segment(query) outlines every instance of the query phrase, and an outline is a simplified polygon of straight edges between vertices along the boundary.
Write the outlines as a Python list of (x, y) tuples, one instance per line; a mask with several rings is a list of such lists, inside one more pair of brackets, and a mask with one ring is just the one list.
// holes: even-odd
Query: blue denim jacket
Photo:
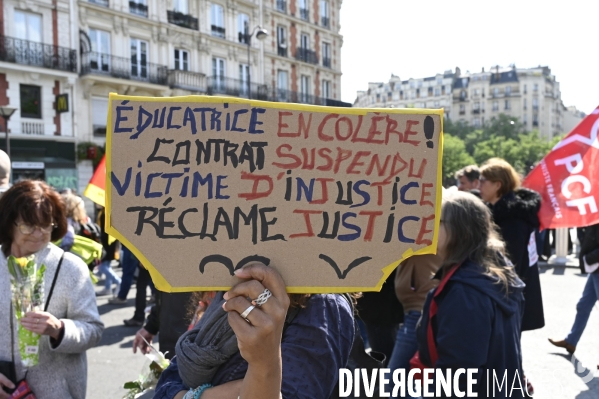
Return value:
[[(340, 295), (328, 294), (326, 295), (312, 295), (307, 302), (306, 307), (300, 310), (284, 333), (281, 344), (283, 368), (282, 394), (284, 398), (298, 398), (302, 399), (329, 398), (338, 380), (338, 370), (347, 364), (354, 337), (354, 322), (351, 308), (347, 300)], [(154, 399), (172, 399), (179, 391), (190, 389), (184, 385), (179, 375), (177, 362), (175, 357), (168, 368), (162, 373), (156, 389)], [(248, 365), (238, 352), (234, 356), (221, 366), (211, 384), (215, 386), (244, 378)]]

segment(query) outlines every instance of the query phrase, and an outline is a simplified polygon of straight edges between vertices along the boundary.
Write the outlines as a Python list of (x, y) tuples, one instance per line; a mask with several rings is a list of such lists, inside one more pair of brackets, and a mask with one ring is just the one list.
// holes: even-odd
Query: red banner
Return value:
[(90, 199), (95, 203), (102, 206), (105, 206), (105, 183), (106, 177), (105, 156), (103, 156), (98, 166), (87, 187), (84, 192), (84, 195)]
[(539, 216), (542, 228), (550, 228), (583, 227), (599, 223), (598, 201), (599, 197), (599, 141), (598, 137), (599, 123), (599, 106), (593, 112), (584, 119), (562, 140), (551, 151), (524, 180), (523, 186), (539, 192), (543, 199)]

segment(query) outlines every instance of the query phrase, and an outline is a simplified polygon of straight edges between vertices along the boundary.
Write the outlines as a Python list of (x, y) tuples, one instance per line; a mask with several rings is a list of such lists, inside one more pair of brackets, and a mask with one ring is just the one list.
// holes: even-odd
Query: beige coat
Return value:
[(398, 267), (395, 278), (395, 287), (396, 295), (403, 307), (405, 313), (412, 311), (417, 311), (421, 312), (428, 292), (439, 284), (439, 280), (432, 280), (432, 276), (436, 273), (441, 264), (441, 259), (435, 255), (418, 255), (409, 258), (403, 262)]

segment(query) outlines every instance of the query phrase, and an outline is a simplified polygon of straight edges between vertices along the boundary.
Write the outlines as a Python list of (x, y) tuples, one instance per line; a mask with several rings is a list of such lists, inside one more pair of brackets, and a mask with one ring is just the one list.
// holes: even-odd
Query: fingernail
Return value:
[(229, 299), (228, 294), (228, 292), (225, 292), (225, 294), (223, 296), (224, 299), (227, 300)]
[(234, 271), (234, 274), (237, 275), (242, 273), (243, 269), (243, 268), (239, 269), (238, 269)]
[(222, 307), (222, 309), (226, 311), (225, 304), (226, 306), (226, 302), (227, 301), (223, 302)]

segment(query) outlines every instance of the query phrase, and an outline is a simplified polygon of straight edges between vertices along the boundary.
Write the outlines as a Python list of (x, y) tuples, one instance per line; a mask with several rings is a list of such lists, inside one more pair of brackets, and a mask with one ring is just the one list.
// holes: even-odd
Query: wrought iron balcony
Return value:
[(81, 75), (91, 74), (108, 76), (118, 78), (135, 80), (162, 85), (167, 85), (168, 81), (168, 71), (166, 66), (162, 65), (145, 62), (132, 62), (131, 58), (118, 57), (107, 54), (91, 52), (82, 53), (82, 58)]
[(299, 47), (296, 51), (296, 55), (295, 55), (297, 60), (317, 65), (318, 63), (318, 58), (315, 52), (309, 49)]
[[(246, 44), (250, 43), (249, 42), (249, 34), (241, 32), (238, 32), (238, 39), (239, 43)], [(223, 38), (224, 36), (224, 28), (223, 30)]]
[(168, 85), (172, 88), (177, 88), (192, 91), (190, 92), (207, 93), (207, 86), (206, 77), (204, 74), (187, 71), (177, 70), (170, 70), (168, 74)]
[(309, 94), (284, 89), (280, 89), (276, 88), (269, 91), (268, 96), (268, 101), (280, 102), (299, 103), (315, 105), (327, 105), (327, 99)]
[(277, 47), (278, 55), (282, 57), (287, 57), (287, 47), (285, 46), (280, 46), (280, 45)]
[(309, 21), (309, 10), (306, 8), (301, 8), (299, 9), (300, 13), (300, 18), (304, 20)]
[(131, 14), (134, 14), (143, 17), (148, 17), (148, 7), (146, 4), (138, 3), (134, 1), (129, 1), (129, 10)]
[(331, 68), (331, 58), (323, 58), (323, 66), (329, 68)]
[(76, 50), (72, 50), (67, 48), (40, 43), (4, 36), (0, 36), (0, 61), (10, 62), (20, 64), (40, 67), (71, 72), (77, 72), (77, 61)]
[(105, 7), (109, 7), (109, 1), (107, 0), (89, 0), (89, 2), (95, 4), (100, 5)]
[(168, 22), (182, 27), (191, 29), (195, 30), (199, 30), (199, 26), (198, 19), (190, 15), (175, 11), (168, 10), (167, 13)]
[(329, 17), (327, 17), (323, 16), (322, 18), (321, 16), (321, 25), (326, 28), (330, 28), (330, 21)]
[(251, 83), (248, 89), (248, 82), (246, 81), (216, 76), (208, 77), (207, 94), (210, 95), (224, 95), (264, 100), (268, 100), (268, 89), (266, 85)]
[(281, 12), (286, 13), (287, 11), (287, 2), (284, 0), (277, 0), (276, 3), (276, 9)]
[(213, 25), (211, 25), (211, 30), (212, 36), (219, 37), (224, 39), (226, 31), (224, 27)]

